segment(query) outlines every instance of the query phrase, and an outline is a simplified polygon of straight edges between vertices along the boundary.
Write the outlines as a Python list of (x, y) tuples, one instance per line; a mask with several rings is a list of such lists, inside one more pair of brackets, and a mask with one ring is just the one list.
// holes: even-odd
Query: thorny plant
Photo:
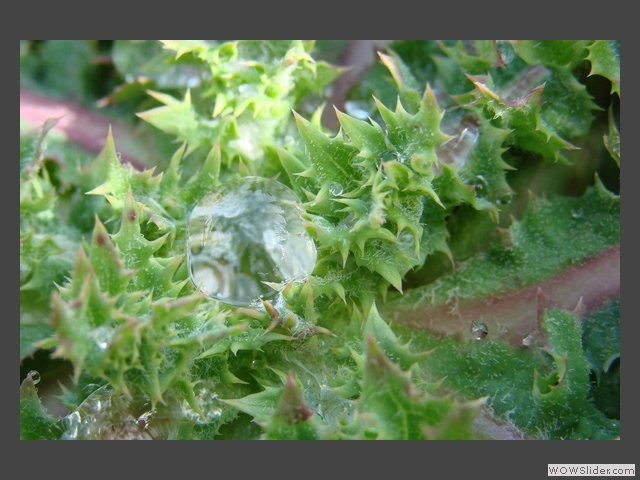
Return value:
[[(74, 148), (65, 117), (21, 125), (20, 186), (20, 434), (22, 439), (464, 439), (473, 438), (612, 439), (619, 437), (620, 219), (620, 42), (611, 40), (481, 41), (395, 41), (381, 46), (369, 70), (347, 71), (333, 52), (363, 44), (332, 41), (209, 41), (21, 42), (21, 84), (65, 94), (72, 89), (90, 99), (100, 85), (108, 91), (98, 104), (115, 118), (96, 156)], [(241, 176), (271, 178), (292, 190), (299, 197), (304, 228), (318, 251), (311, 275), (281, 286), (277, 298), (238, 307), (206, 297), (190, 279), (186, 253), (189, 214), (200, 199)], [(54, 416), (41, 401), (36, 384), (59, 380), (59, 399), (68, 412)], [(92, 60), (107, 52), (111, 67)], [(144, 139), (150, 139), (145, 156), (137, 154)], [(59, 64), (77, 66), (72, 72), (55, 70)]]

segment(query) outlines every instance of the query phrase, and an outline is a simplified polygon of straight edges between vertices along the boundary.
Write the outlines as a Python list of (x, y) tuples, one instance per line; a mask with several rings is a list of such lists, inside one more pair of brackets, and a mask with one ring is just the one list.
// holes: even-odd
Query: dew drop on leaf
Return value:
[(331, 194), (335, 196), (341, 196), (343, 192), (343, 188), (341, 184), (337, 182), (335, 182), (330, 185), (329, 189)]
[(399, 236), (398, 240), (400, 244), (406, 247), (412, 247), (414, 243), (414, 237), (411, 233), (407, 232), (404, 232)]
[(67, 440), (141, 440), (164, 439), (172, 438), (178, 428), (177, 403), (176, 399), (170, 394), (164, 395), (164, 403), (153, 409), (146, 398), (131, 398), (124, 394), (115, 392), (110, 385), (104, 385), (93, 392), (80, 404), (78, 408), (62, 419), (64, 431), (60, 439)]
[(476, 175), (476, 179), (475, 186), (476, 190), (479, 191), (484, 190), (487, 186), (488, 188), (488, 183), (486, 179), (483, 175)]
[(30, 376), (34, 385), (39, 383), (41, 379), (41, 376), (39, 372), (34, 370), (31, 370), (27, 375), (29, 378)]
[(472, 321), (470, 329), (472, 335), (475, 340), (483, 340), (488, 334), (488, 328), (486, 324), (480, 321)]
[(229, 304), (239, 306), (257, 305), (264, 299), (272, 298), (291, 281), (305, 281), (313, 271), (316, 261), (316, 246), (304, 227), (302, 204), (294, 192), (280, 182), (265, 178), (248, 176), (223, 185), (200, 200), (190, 214), (187, 229), (187, 259), (190, 277), (197, 289), (210, 298)]
[(530, 347), (534, 345), (535, 341), (535, 337), (532, 333), (528, 333), (523, 336), (522, 341), (522, 345), (528, 347)]

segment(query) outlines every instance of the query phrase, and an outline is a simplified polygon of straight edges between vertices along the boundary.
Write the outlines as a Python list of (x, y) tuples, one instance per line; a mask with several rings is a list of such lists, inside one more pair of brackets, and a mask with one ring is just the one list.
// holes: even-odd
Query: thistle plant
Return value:
[[(328, 104), (328, 93), (346, 69), (321, 58), (327, 44), (305, 41), (210, 41), (114, 42), (114, 69), (122, 79), (107, 103), (133, 104), (138, 121), (153, 135), (166, 163), (138, 168), (121, 161), (117, 136), (106, 130), (103, 149), (94, 156), (77, 151), (56, 134), (57, 118), (21, 130), (20, 182), (20, 364), (38, 356), (71, 365), (71, 379), (61, 379), (58, 398), (70, 413), (56, 417), (44, 406), (37, 387), (47, 369), (27, 373), (20, 386), (21, 439), (479, 439), (486, 438), (613, 439), (619, 437), (620, 85), (619, 40), (549, 41), (396, 41), (378, 53), (378, 63), (352, 88), (345, 111)], [(203, 198), (255, 176), (294, 192), (303, 238), (310, 238), (315, 262), (306, 274), (262, 282), (267, 294), (239, 303), (209, 293), (194, 273), (193, 253), (209, 248), (214, 228), (243, 232), (279, 226), (248, 209), (239, 215), (223, 210), (227, 227), (192, 222)], [(254, 247), (297, 256), (296, 244), (279, 245), (279, 237), (259, 234)], [(201, 265), (231, 257), (232, 244), (218, 244)], [(21, 67), (32, 68), (33, 55), (21, 52)], [(239, 202), (221, 194), (227, 209), (240, 208)], [(243, 274), (259, 268), (251, 256)], [(334, 113), (335, 129), (322, 120)], [(265, 203), (281, 201), (275, 192)]]

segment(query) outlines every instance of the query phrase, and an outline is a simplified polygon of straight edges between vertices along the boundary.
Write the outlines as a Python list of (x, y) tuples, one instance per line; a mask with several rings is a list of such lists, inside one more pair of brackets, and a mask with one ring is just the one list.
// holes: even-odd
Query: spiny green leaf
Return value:
[(444, 112), (440, 110), (433, 90), (428, 84), (421, 99), (420, 108), (415, 114), (411, 114), (405, 110), (399, 100), (394, 113), (376, 99), (379, 111), (386, 124), (387, 135), (390, 143), (395, 146), (398, 151), (408, 159), (413, 170), (420, 174), (428, 177), (432, 175), (431, 167), (438, 162), (434, 147), (448, 141), (451, 137), (440, 130), (440, 125)]
[(56, 283), (62, 283), (73, 262), (73, 256), (79, 246), (71, 237), (60, 234), (50, 235), (30, 234), (21, 239), (21, 283), (20, 288), (21, 292), (31, 291), (42, 296), (48, 296), (54, 288)]
[(21, 136), (20, 141), (20, 173), (21, 179), (31, 177), (39, 172), (41, 160), (46, 147), (45, 142), (47, 135), (57, 124), (62, 117), (47, 119), (40, 127)]
[[(29, 356), (33, 355), (39, 348), (39, 343), (44, 340), (51, 337), (54, 333), (53, 327), (51, 325), (44, 323), (20, 323), (20, 360), (24, 359)], [(21, 311), (21, 316), (24, 315)]]
[(420, 96), (418, 92), (418, 83), (408, 67), (404, 63), (399, 55), (391, 49), (388, 54), (384, 54), (378, 51), (378, 55), (391, 74), (398, 87), (400, 97), (403, 103), (408, 105), (409, 109), (416, 112), (420, 107)]
[(537, 87), (530, 91), (527, 95), (516, 101), (510, 101), (501, 97), (490, 89), (485, 78), (471, 78), (476, 88), (476, 105), (484, 109), (480, 114), (487, 116), (498, 127), (508, 129), (512, 131), (510, 138), (513, 144), (525, 149), (539, 154), (548, 161), (559, 161), (567, 162), (566, 158), (562, 155), (561, 150), (575, 150), (575, 146), (560, 137), (551, 126), (544, 122), (540, 114), (543, 103), (542, 95), (544, 86)]
[(221, 154), (220, 142), (216, 142), (207, 155), (202, 166), (200, 172), (189, 179), (184, 189), (178, 192), (178, 197), (190, 206), (198, 201), (202, 197), (209, 193), (220, 184)]
[(452, 59), (470, 73), (474, 74), (486, 71), (493, 65), (497, 64), (499, 60), (498, 51), (493, 40), (487, 40), (469, 41), (469, 42), (457, 40), (455, 44), (451, 45), (452, 41), (447, 42), (439, 41), (438, 44), (448, 57)]
[(588, 47), (589, 53), (587, 58), (591, 63), (591, 70), (590, 75), (601, 75), (610, 80), (612, 84), (611, 89), (612, 94), (616, 93), (620, 96), (620, 40), (596, 40)]
[(205, 41), (199, 40), (160, 40), (160, 42), (165, 49), (172, 50), (176, 51), (176, 58), (179, 58), (187, 53), (193, 52), (200, 53), (207, 51), (211, 45)]
[(158, 188), (159, 196), (166, 198), (174, 194), (178, 188), (182, 175), (180, 168), (181, 163), (184, 158), (187, 146), (184, 142), (176, 151), (173, 155), (169, 164), (165, 170), (161, 174), (161, 179)]
[(133, 275), (132, 271), (126, 269), (119, 250), (103, 224), (98, 218), (96, 218), (94, 231), (88, 253), (99, 280), (101, 289), (113, 296), (124, 293), (126, 287)]
[[(384, 440), (395, 439), (405, 439), (412, 440), (427, 439), (433, 431), (432, 427), (436, 427), (445, 422), (453, 407), (453, 401), (448, 398), (435, 397), (418, 389), (412, 381), (410, 373), (403, 371), (387, 357), (372, 336), (368, 335), (366, 341), (366, 361), (362, 384), (362, 392), (357, 402), (361, 412), (362, 419), (376, 429), (376, 438)], [(467, 428), (454, 428), (459, 433), (464, 434), (456, 439), (470, 438), (471, 425), (474, 415), (469, 415), (463, 422)], [(381, 389), (380, 384), (386, 385)]]
[(618, 166), (620, 168), (620, 133), (618, 128), (614, 122), (610, 110), (609, 117), (609, 130), (608, 134), (604, 135), (604, 141), (605, 147)]
[(211, 146), (213, 141), (220, 133), (221, 123), (212, 121), (206, 121), (196, 114), (192, 106), (190, 93), (188, 89), (182, 102), (164, 93), (149, 91), (150, 95), (165, 105), (136, 114), (141, 118), (159, 129), (175, 136), (188, 145), (186, 155), (188, 155), (201, 146)]
[(123, 254), (123, 260), (125, 268), (133, 270), (136, 269), (145, 268), (154, 252), (156, 252), (163, 244), (167, 237), (166, 235), (153, 241), (149, 241), (145, 239), (141, 232), (140, 225), (140, 211), (137, 206), (131, 191), (129, 191), (124, 204), (120, 228), (112, 238), (117, 247)]
[(267, 423), (263, 425), (265, 432), (263, 438), (269, 439), (290, 440), (313, 440), (322, 439), (324, 435), (314, 417), (314, 412), (310, 410), (303, 397), (302, 391), (292, 372), (290, 372), (286, 379), (282, 394), (276, 406), (275, 410)]
[(581, 325), (582, 331), (582, 338), (586, 357), (589, 363), (590, 368), (599, 376), (606, 374), (613, 362), (620, 357), (620, 298), (606, 303), (583, 320)]
[(407, 370), (417, 362), (426, 356), (427, 352), (416, 353), (411, 350), (408, 345), (401, 345), (398, 338), (385, 320), (381, 317), (374, 302), (374, 304), (369, 311), (363, 331), (363, 337), (367, 338), (370, 334), (377, 344), (391, 361), (398, 364), (402, 370)]
[(514, 42), (517, 53), (529, 64), (538, 64), (571, 70), (586, 58), (588, 48), (591, 41), (585, 40), (519, 40)]
[(587, 137), (593, 121), (594, 116), (593, 112), (601, 109), (595, 102), (585, 86), (579, 82), (570, 71), (563, 69), (552, 72), (553, 76), (545, 83), (544, 94), (544, 104), (541, 110), (540, 115), (544, 122), (554, 127), (560, 136), (573, 141)]
[(76, 302), (79, 304), (87, 303), (88, 307), (87, 311), (91, 318), (91, 322), (92, 326), (96, 327), (101, 325), (111, 318), (112, 313), (118, 299), (108, 296), (101, 288), (98, 276), (84, 249), (80, 249), (73, 269), (71, 277), (66, 285), (59, 287), (59, 291), (64, 299), (69, 302)]
[(348, 139), (348, 142), (359, 149), (359, 155), (367, 159), (374, 159), (381, 158), (389, 147), (386, 142), (382, 129), (374, 122), (368, 123), (350, 116), (342, 112), (336, 110), (337, 116), (342, 128)]
[(63, 431), (58, 420), (51, 415), (42, 404), (35, 388), (34, 376), (39, 378), (38, 372), (30, 372), (22, 382), (20, 388), (20, 440), (55, 440), (59, 438)]
[(238, 409), (254, 417), (258, 423), (266, 423), (270, 420), (272, 413), (275, 409), (279, 401), (282, 394), (282, 388), (272, 387), (266, 386), (263, 391), (240, 398), (236, 399), (221, 399), (219, 400)]
[(553, 357), (554, 369), (543, 377), (534, 374), (534, 384), (533, 395), (539, 410), (537, 423), (540, 429), (547, 425), (553, 435), (561, 438), (610, 438), (618, 433), (618, 423), (608, 419), (589, 402), (589, 367), (582, 348), (581, 331), (575, 315), (570, 312), (554, 309), (547, 309), (543, 315), (541, 326), (547, 335), (548, 353)]
[(502, 155), (507, 149), (503, 145), (511, 131), (496, 127), (485, 116), (480, 116), (477, 141), (466, 163), (460, 168), (459, 175), (464, 179), (466, 184), (473, 185), (477, 195), (493, 202), (512, 196), (513, 191), (506, 181), (505, 173), (514, 168), (505, 162)]
[(349, 190), (354, 187), (354, 182), (359, 176), (353, 160), (357, 153), (357, 149), (346, 144), (338, 139), (331, 139), (321, 131), (316, 128), (307, 120), (301, 117), (298, 113), (294, 112), (298, 128), (307, 148), (307, 153), (315, 176), (321, 184), (336, 182), (342, 185), (345, 189)]
[(534, 399), (545, 405), (552, 403), (559, 408), (565, 408), (567, 404), (575, 407), (583, 406), (586, 401), (589, 388), (589, 368), (582, 349), (581, 330), (576, 316), (566, 311), (554, 309), (547, 309), (543, 316), (541, 326), (545, 333), (548, 345), (547, 350), (552, 357), (555, 364), (554, 370), (545, 377), (547, 384), (543, 386), (546, 391), (541, 390), (542, 381), (534, 382)]

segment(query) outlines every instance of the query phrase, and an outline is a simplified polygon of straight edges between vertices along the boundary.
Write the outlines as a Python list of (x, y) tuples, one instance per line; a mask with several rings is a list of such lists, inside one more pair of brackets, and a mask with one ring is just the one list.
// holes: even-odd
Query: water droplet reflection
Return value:
[(314, 269), (316, 260), (316, 246), (304, 228), (302, 203), (291, 189), (274, 180), (257, 177), (244, 177), (225, 185), (201, 199), (191, 213), (188, 224), (187, 257), (190, 276), (196, 288), (209, 297), (231, 305), (244, 306), (257, 305), (264, 299), (273, 297), (280, 291), (273, 288), (273, 284), (285, 286), (292, 281), (305, 281)]

